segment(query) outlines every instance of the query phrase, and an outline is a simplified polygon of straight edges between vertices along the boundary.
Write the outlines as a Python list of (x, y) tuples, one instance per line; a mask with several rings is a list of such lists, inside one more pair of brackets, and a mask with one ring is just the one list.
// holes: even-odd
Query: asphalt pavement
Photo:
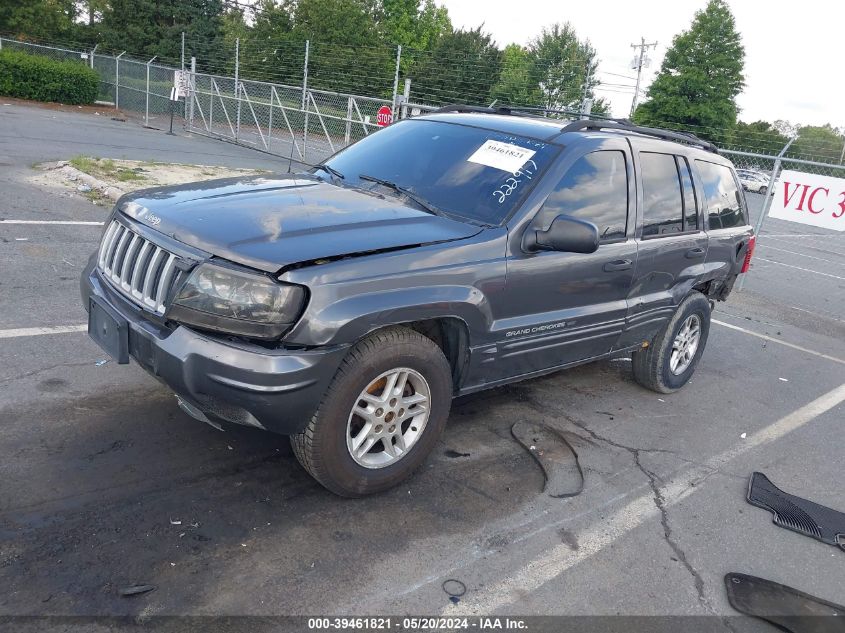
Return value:
[[(84, 155), (287, 170), (286, 161), (233, 145), (181, 133), (175, 137), (107, 117), (0, 103), (0, 220), (32, 220), (42, 224), (0, 223), (0, 582), (0, 615), (178, 615), (405, 614), (732, 615), (722, 583), (727, 571), (759, 575), (834, 602), (845, 602), (845, 552), (773, 525), (770, 514), (744, 501), (748, 477), (759, 470), (786, 491), (844, 511), (841, 482), (845, 339), (845, 234), (768, 219), (745, 288), (717, 307), (706, 352), (690, 385), (676, 394), (660, 396), (634, 384), (628, 358), (614, 359), (457, 400), (441, 445), (415, 477), (387, 494), (361, 500), (340, 500), (313, 482), (295, 462), (285, 438), (238, 426), (219, 431), (183, 415), (170, 392), (135, 365), (116, 366), (86, 337), (77, 277), (102, 232), (98, 226), (43, 221), (101, 222), (108, 210), (68, 190), (38, 188), (29, 182), (33, 163)], [(585, 491), (572, 499), (554, 499), (543, 493), (543, 473), (509, 432), (516, 421), (540, 421), (559, 429), (576, 449), (585, 474)], [(455, 604), (441, 587), (446, 579), (459, 579), (468, 591)], [(131, 598), (120, 597), (120, 588), (139, 583), (154, 584), (157, 590)], [(731, 623), (737, 630), (765, 630), (752, 621)], [(759, 210), (763, 197), (749, 193), (751, 208)]]

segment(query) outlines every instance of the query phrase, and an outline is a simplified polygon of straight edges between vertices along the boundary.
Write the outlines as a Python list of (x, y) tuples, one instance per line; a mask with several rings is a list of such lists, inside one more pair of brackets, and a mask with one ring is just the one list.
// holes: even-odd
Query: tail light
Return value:
[(744, 260), (740, 273), (747, 273), (749, 269), (753, 253), (756, 243), (756, 236), (752, 236), (749, 240), (747, 250), (745, 255)]

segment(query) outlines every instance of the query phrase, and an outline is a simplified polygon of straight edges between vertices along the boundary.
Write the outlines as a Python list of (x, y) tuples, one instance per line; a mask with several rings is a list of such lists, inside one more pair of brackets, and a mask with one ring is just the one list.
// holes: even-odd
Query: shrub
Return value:
[(80, 62), (54, 60), (48, 57), (10, 50), (1, 50), (0, 55), (0, 94), (19, 98), (68, 104), (84, 104), (93, 103), (98, 94), (99, 78), (96, 72)]

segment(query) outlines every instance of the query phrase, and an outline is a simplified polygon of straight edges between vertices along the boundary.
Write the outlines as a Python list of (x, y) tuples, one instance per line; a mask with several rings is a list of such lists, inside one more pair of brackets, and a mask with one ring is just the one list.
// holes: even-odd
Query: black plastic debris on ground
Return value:
[(732, 607), (742, 613), (762, 619), (792, 633), (845, 633), (845, 607), (828, 602), (795, 589), (772, 581), (740, 573), (729, 573), (724, 578), (728, 599)]
[(841, 548), (845, 551), (845, 514), (810, 501), (781, 491), (763, 473), (753, 472), (748, 487), (747, 497), (748, 503), (773, 512), (773, 522), (780, 526)]
[(123, 588), (119, 591), (120, 595), (124, 597), (129, 597), (147, 593), (156, 589), (156, 585), (144, 584), (136, 584), (138, 585), (133, 585)]
[[(541, 467), (545, 478), (543, 491), (553, 498), (567, 498), (577, 496), (583, 491), (585, 483), (583, 471), (576, 451), (560, 431), (544, 424), (520, 421), (511, 426), (511, 434), (529, 453)], [(573, 486), (573, 477), (578, 479), (577, 485)]]

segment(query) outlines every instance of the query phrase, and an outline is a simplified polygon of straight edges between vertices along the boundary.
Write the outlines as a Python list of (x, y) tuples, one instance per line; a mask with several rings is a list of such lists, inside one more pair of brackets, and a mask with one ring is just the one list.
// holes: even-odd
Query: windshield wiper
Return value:
[(365, 174), (359, 174), (358, 179), (365, 180), (377, 183), (387, 187), (408, 198), (414, 202), (425, 211), (431, 214), (445, 217), (445, 213), (435, 207), (430, 203), (409, 189), (390, 181)]
[(314, 166), (314, 169), (320, 169), (328, 173), (332, 176), (343, 181), (346, 177), (341, 172), (334, 168), (324, 163), (321, 163)]

